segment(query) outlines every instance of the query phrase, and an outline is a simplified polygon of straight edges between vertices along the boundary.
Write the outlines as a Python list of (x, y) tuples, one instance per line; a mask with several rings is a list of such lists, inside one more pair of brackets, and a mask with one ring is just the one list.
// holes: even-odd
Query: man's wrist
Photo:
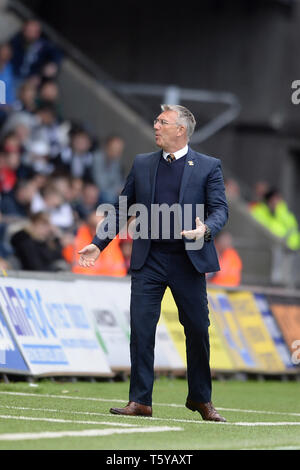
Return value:
[(95, 236), (91, 243), (93, 245), (95, 245), (101, 252), (101, 250), (98, 244), (95, 240)]
[(96, 243), (92, 242), (91, 244), (95, 246), (100, 250), (100, 248)]
[(209, 227), (205, 224), (205, 230), (204, 237), (204, 241), (207, 242), (211, 241), (212, 237), (211, 236), (211, 231)]

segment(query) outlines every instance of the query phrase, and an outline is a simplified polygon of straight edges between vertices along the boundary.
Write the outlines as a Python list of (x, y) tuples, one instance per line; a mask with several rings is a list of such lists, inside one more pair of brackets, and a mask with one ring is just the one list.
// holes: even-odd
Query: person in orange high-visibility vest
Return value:
[(78, 261), (80, 256), (78, 253), (82, 246), (88, 244), (96, 229), (97, 224), (99, 223), (100, 219), (95, 213), (91, 213), (87, 218), (86, 223), (79, 227), (73, 244), (66, 246), (63, 251), (63, 255), (66, 261), (72, 265), (72, 272), (77, 274), (96, 275), (122, 277), (127, 274), (126, 264), (120, 246), (120, 239), (117, 237), (112, 241), (107, 249), (103, 251), (93, 267), (86, 268), (79, 266)]
[(207, 276), (208, 282), (218, 285), (223, 286), (237, 286), (241, 283), (242, 265), (242, 261), (238, 253), (232, 245), (232, 237), (229, 232), (222, 232), (215, 240), (215, 244), (219, 258), (220, 271)]

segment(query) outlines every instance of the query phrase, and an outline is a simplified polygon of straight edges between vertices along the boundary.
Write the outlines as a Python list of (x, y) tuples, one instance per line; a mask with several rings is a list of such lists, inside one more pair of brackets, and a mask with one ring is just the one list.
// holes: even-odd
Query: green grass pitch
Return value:
[(175, 379), (159, 378), (155, 383), (153, 398), (153, 418), (115, 416), (109, 413), (110, 406), (124, 406), (127, 402), (129, 382), (52, 382), (48, 380), (39, 380), (37, 388), (23, 382), (8, 384), (0, 383), (0, 449), (65, 449), (146, 450), (162, 449), (167, 450), (236, 449), (300, 449), (300, 382), (250, 381), (244, 382), (231, 380), (213, 382), (213, 401), (216, 407), (227, 419), (227, 423), (214, 423), (204, 422), (198, 413), (194, 413), (184, 408), (187, 386), (185, 379)]

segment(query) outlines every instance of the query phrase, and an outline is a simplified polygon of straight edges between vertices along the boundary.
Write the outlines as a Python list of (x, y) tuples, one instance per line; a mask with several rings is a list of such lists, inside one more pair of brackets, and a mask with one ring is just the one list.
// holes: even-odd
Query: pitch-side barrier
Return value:
[[(19, 374), (39, 377), (44, 376), (67, 376), (110, 377), (121, 372), (130, 373), (129, 341), (130, 335), (129, 311), (130, 297), (130, 278), (113, 278), (59, 274), (9, 272), (7, 276), (0, 277), (0, 374)], [(282, 289), (252, 287), (218, 288), (208, 285), (208, 296), (210, 315), (211, 366), (214, 373), (294, 374), (300, 374), (300, 292)], [(157, 329), (155, 355), (155, 369), (157, 373), (179, 375), (185, 374), (186, 368), (185, 342), (183, 328), (179, 322), (177, 309), (171, 293), (167, 289), (162, 304), (162, 313)]]

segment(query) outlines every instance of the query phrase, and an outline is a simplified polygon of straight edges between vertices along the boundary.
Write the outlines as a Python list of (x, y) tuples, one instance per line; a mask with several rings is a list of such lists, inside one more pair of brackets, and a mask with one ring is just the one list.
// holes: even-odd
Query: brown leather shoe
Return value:
[(143, 405), (136, 402), (130, 401), (129, 401), (127, 405), (123, 408), (111, 408), (110, 411), (112, 414), (116, 414), (132, 416), (143, 416), (152, 417), (152, 407), (150, 406)]
[(205, 403), (195, 402), (189, 399), (187, 399), (186, 404), (185, 406), (189, 409), (193, 411), (198, 411), (201, 415), (203, 419), (204, 420), (220, 422), (226, 422), (226, 419), (219, 414), (214, 407), (212, 403), (212, 402)]

